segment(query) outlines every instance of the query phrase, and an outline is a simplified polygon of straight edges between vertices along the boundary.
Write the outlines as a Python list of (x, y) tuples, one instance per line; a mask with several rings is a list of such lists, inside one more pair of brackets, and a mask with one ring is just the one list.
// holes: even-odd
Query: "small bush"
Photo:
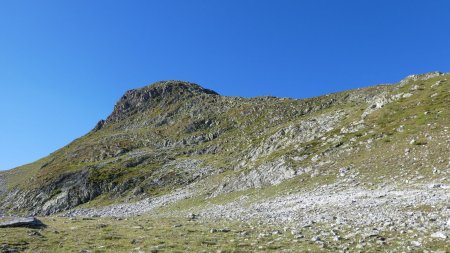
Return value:
[(426, 141), (422, 140), (418, 140), (414, 142), (414, 145), (418, 145), (418, 146), (422, 145), (426, 145), (428, 143)]

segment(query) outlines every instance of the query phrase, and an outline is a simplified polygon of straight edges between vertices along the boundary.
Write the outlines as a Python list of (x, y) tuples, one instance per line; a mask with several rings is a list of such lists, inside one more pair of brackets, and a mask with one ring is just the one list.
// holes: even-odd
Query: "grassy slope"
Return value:
[[(323, 246), (311, 241), (314, 234), (309, 227), (298, 230), (305, 238), (296, 239), (289, 228), (285, 229), (277, 226), (267, 226), (255, 223), (215, 222), (203, 222), (177, 218), (169, 219), (158, 219), (144, 216), (122, 220), (106, 218), (68, 220), (54, 217), (42, 219), (49, 227), (39, 230), (32, 230), (24, 228), (13, 228), (0, 231), (0, 246), (7, 241), (10, 248), (20, 249), (29, 252), (154, 252), (309, 252), (338, 252), (338, 245), (349, 243), (348, 247), (355, 248), (357, 244), (345, 239), (353, 231), (347, 230), (338, 231), (343, 240), (333, 242), (330, 227), (315, 227), (320, 231), (330, 231), (330, 242)], [(370, 238), (353, 238), (354, 241), (365, 240), (368, 244), (360, 250), (367, 252), (375, 252), (388, 251), (396, 248), (413, 238), (411, 234), (401, 234), (397, 232), (385, 232), (381, 236), (388, 238), (397, 238), (398, 241), (387, 244), (380, 244)], [(439, 240), (425, 241), (420, 250), (441, 250), (446, 248), (445, 241)], [(226, 229), (231, 231), (211, 233), (211, 229)]]

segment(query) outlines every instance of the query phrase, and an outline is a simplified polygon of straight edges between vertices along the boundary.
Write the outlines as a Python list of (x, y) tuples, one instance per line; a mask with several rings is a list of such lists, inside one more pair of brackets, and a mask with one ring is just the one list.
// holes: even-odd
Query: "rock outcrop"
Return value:
[(45, 227), (45, 224), (44, 224), (39, 220), (33, 217), (24, 217), (26, 218), (18, 217), (2, 217), (4, 218), (0, 218), (0, 228), (20, 227), (35, 228), (41, 228)]
[(219, 95), (219, 94), (211, 90), (203, 88), (197, 84), (180, 81), (162, 81), (146, 87), (127, 91), (117, 103), (114, 108), (114, 110), (104, 123), (109, 124), (125, 119), (137, 113), (141, 113), (146, 110), (150, 110), (157, 107), (163, 109), (171, 104), (177, 103), (184, 100), (192, 98), (196, 96), (209, 95)]

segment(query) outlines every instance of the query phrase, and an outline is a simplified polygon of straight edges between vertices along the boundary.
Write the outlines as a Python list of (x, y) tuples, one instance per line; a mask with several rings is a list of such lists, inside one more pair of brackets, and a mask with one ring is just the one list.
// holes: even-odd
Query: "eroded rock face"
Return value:
[(5, 205), (9, 205), (8, 209), (13, 210), (28, 210), (32, 215), (37, 214), (47, 215), (71, 208), (88, 201), (99, 195), (106, 190), (104, 186), (100, 185), (95, 185), (88, 182), (88, 170), (72, 173), (63, 175), (56, 180), (42, 187), (30, 190), (23, 190), (17, 189), (9, 193), (2, 202)]
[[(9, 210), (27, 210), (32, 215), (49, 215), (68, 210), (82, 204), (94, 199), (101, 194), (109, 194), (111, 198), (120, 198), (128, 195), (139, 196), (144, 194), (144, 189), (162, 187), (167, 187), (175, 185), (186, 185), (217, 172), (214, 168), (208, 166), (204, 166), (201, 161), (195, 160), (185, 160), (181, 161), (170, 161), (163, 165), (161, 169), (155, 172), (152, 178), (138, 177), (132, 177), (128, 180), (119, 183), (114, 181), (114, 178), (99, 181), (94, 178), (102, 174), (101, 169), (97, 168), (92, 168), (81, 171), (63, 175), (56, 180), (40, 188), (24, 191), (17, 189), (7, 194), (0, 204), (7, 205)], [(138, 164), (129, 164), (133, 167)]]
[(259, 167), (249, 171), (243, 172), (237, 177), (231, 177), (224, 179), (222, 183), (216, 188), (214, 192), (210, 197), (215, 197), (224, 194), (237, 191), (241, 191), (253, 188), (260, 188), (266, 186), (272, 185), (276, 185), (286, 180), (294, 177), (298, 174), (304, 173), (302, 171), (298, 171), (285, 164), (283, 160), (272, 162), (259, 166)]
[(291, 145), (300, 145), (313, 140), (321, 138), (326, 133), (334, 129), (345, 114), (343, 111), (333, 112), (334, 113), (325, 114), (302, 121), (297, 124), (292, 124), (279, 130), (271, 136), (265, 139), (261, 146), (253, 148), (245, 158), (246, 160), (255, 161), (262, 156), (266, 156), (273, 152), (287, 147)]
[(13, 212), (18, 211), (25, 211), (31, 215), (49, 215), (73, 208), (89, 201), (104, 193), (108, 193), (112, 196), (119, 196), (124, 192), (135, 187), (138, 181), (132, 179), (119, 184), (112, 182), (112, 177), (110, 180), (98, 181), (92, 180), (91, 176), (94, 170), (93, 168), (77, 172), (69, 173), (63, 175), (41, 187), (29, 190), (16, 189), (8, 193), (0, 202), (3, 208)]

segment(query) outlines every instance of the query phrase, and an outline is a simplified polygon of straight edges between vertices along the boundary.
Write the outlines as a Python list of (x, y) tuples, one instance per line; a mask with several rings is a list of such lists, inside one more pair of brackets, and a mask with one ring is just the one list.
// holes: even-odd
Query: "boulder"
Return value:
[(44, 224), (39, 220), (33, 217), (25, 217), (27, 218), (21, 217), (6, 217), (8, 218), (3, 218), (0, 222), (0, 228), (14, 227), (18, 227), (37, 228), (41, 228), (47, 226)]

